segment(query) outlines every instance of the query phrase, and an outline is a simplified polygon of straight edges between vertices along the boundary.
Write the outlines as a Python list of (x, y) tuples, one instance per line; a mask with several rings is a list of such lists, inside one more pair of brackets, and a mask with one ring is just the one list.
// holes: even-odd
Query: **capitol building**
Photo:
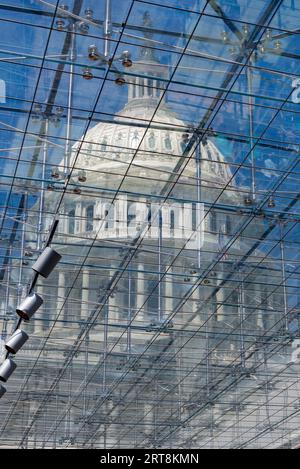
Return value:
[[(36, 393), (30, 387), (30, 399), (19, 402), (18, 411), (26, 425), (26, 415), (37, 415), (24, 443), (28, 447), (40, 446), (39, 437), (48, 414), (53, 422), (59, 407), (58, 425), (47, 429), (45, 447), (87, 445), (92, 441), (95, 448), (142, 447), (171, 447), (206, 447), (222, 445), (217, 434), (224, 424), (238, 432), (234, 424), (237, 411), (241, 420), (248, 413), (253, 393), (262, 399), (265, 391), (263, 368), (264, 345), (270, 338), (270, 329), (274, 334), (284, 327), (278, 313), (284, 308), (282, 292), (272, 293), (272, 283), (280, 283), (281, 273), (271, 265), (257, 262), (264, 255), (259, 247), (253, 250), (251, 238), (260, 237), (269, 222), (264, 216), (257, 216), (255, 227), (244, 231), (243, 236), (235, 237), (236, 228), (246, 222), (250, 209), (248, 188), (238, 187), (234, 177), (234, 169), (218, 147), (218, 140), (212, 129), (199, 145), (195, 130), (179, 119), (162, 94), (170, 72), (169, 67), (159, 62), (152, 51), (146, 47), (138, 61), (134, 62), (127, 76), (128, 101), (112, 120), (94, 125), (73, 147), (69, 165), (73, 166), (71, 186), (61, 202), (58, 233), (54, 246), (64, 258), (48, 280), (39, 280), (37, 289), (46, 301), (33, 320), (24, 327), (32, 335), (26, 358), (35, 359), (41, 344), (55, 325), (48, 348), (44, 349), (36, 381)], [(51, 212), (56, 200), (63, 163), (52, 168), (52, 183), (44, 200), (44, 230), (48, 230), (52, 222)], [(54, 398), (46, 402), (42, 394), (41, 382), (53, 381)], [(27, 250), (35, 248), (35, 234), (29, 230), (27, 237)], [(269, 283), (260, 281), (273, 269), (273, 280)], [(82, 269), (76, 274), (73, 268), (74, 261), (82, 263)], [(191, 428), (198, 431), (198, 437), (188, 440)], [(41, 398), (44, 406), (43, 415), (38, 413)], [(259, 359), (262, 363), (260, 374), (255, 367)], [(26, 359), (18, 367), (26, 372)], [(36, 225), (37, 215), (27, 222)], [(275, 383), (269, 383), (268, 393), (275, 387)]]

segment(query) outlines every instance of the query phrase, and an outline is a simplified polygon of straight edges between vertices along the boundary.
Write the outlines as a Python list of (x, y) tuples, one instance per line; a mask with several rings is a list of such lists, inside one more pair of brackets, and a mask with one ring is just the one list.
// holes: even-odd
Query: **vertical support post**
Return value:
[(89, 305), (88, 306), (89, 298), (89, 289), (90, 279), (89, 270), (85, 268), (82, 272), (82, 287), (81, 308), (81, 319), (82, 321), (86, 321), (88, 317)]
[(64, 172), (65, 176), (68, 174), (70, 166), (70, 160), (72, 143), (71, 139), (72, 135), (72, 110), (73, 98), (74, 76), (74, 63), (76, 59), (77, 55), (76, 50), (76, 24), (74, 21), (71, 26), (71, 32), (70, 30), (71, 40), (69, 57), (70, 63), (69, 75), (68, 94), (67, 112), (66, 131), (65, 153), (64, 156)]
[(244, 284), (242, 276), (242, 274), (240, 271), (240, 282), (239, 286), (238, 303), (239, 316), (240, 326), (240, 347), (241, 365), (244, 369), (246, 365), (245, 360), (245, 347), (244, 326), (244, 321), (245, 317), (244, 310)]
[[(108, 310), (109, 308), (108, 315), (108, 320), (114, 322), (112, 323), (117, 323), (119, 318), (119, 311), (117, 305), (116, 297), (117, 293), (115, 290), (114, 293), (109, 296), (108, 303)], [(110, 276), (111, 280), (114, 276), (115, 274), (115, 271), (113, 270), (111, 271), (110, 272)]]
[(164, 320), (164, 316), (162, 308), (162, 211), (163, 210), (159, 209), (158, 217), (159, 217), (158, 241), (158, 294), (158, 322), (160, 323)]
[(48, 143), (47, 139), (49, 134), (49, 119), (47, 116), (44, 120), (44, 132), (43, 155), (42, 163), (41, 186), (41, 191), (39, 205), (38, 221), (37, 244), (37, 250), (41, 250), (42, 246), (43, 219), (44, 208), (45, 194), (45, 185), (46, 169), (46, 165), (48, 157)]
[(27, 191), (24, 195), (24, 206), (23, 210), (22, 219), (23, 222), (22, 229), (21, 243), (20, 254), (19, 272), (18, 281), (18, 286), (17, 299), (18, 303), (20, 302), (22, 295), (22, 285), (23, 265), (23, 261), (25, 242), (26, 229), (27, 213), (28, 198), (28, 194)]
[(57, 301), (57, 311), (59, 312), (61, 317), (64, 318), (65, 304), (65, 274), (63, 271), (59, 271), (58, 276), (58, 282)]
[(165, 282), (164, 280), (165, 286), (165, 300), (164, 304), (165, 310), (165, 315), (167, 316), (171, 315), (171, 314), (173, 310), (173, 279), (172, 272), (173, 270), (171, 265), (168, 270), (168, 274), (165, 277)]
[(145, 284), (144, 265), (141, 263), (139, 263), (138, 266), (136, 290), (137, 293), (136, 298), (136, 306), (138, 313), (136, 319), (140, 319), (143, 321), (145, 318), (144, 312), (142, 310), (143, 306), (145, 308), (144, 304), (145, 302)]
[[(43, 332), (44, 324), (43, 322), (44, 316), (45, 305), (43, 304), (39, 310), (35, 313), (34, 320), (34, 333), (36, 333), (38, 334)], [(40, 284), (37, 289), (37, 293), (43, 297), (43, 289), (44, 291), (43, 285), (43, 281), (40, 276), (39, 280)]]
[(128, 359), (131, 352), (131, 323), (132, 309), (131, 311), (132, 303), (132, 281), (131, 272), (132, 271), (128, 270), (128, 316), (127, 335), (127, 349)]
[(197, 239), (198, 243), (197, 250), (197, 266), (199, 270), (201, 266), (201, 238), (202, 238), (201, 234), (198, 230), (202, 229), (198, 224), (202, 218), (201, 215), (200, 202), (201, 204), (201, 150), (200, 143), (198, 142), (195, 155), (196, 157), (196, 171), (197, 193), (197, 198), (196, 221)]
[(283, 288), (283, 292), (284, 320), (285, 330), (288, 331), (289, 327), (288, 317), (288, 313), (287, 292), (286, 278), (285, 259), (285, 253), (284, 240), (283, 242), (284, 236), (284, 227), (283, 222), (281, 222), (280, 227), (280, 242), (281, 264), (282, 282)]
[(253, 78), (251, 65), (252, 61), (250, 57), (249, 65), (246, 69), (247, 77), (248, 97), (249, 111), (249, 132), (251, 152), (251, 193), (252, 201), (255, 202), (256, 200), (256, 184), (255, 163), (256, 165), (255, 157), (255, 153), (253, 148), (254, 144), (254, 140), (253, 137), (254, 133), (253, 116), (253, 108), (254, 110), (252, 93), (253, 91)]
[(106, 0), (105, 7), (105, 12), (104, 33), (104, 55), (107, 59), (108, 58), (110, 54), (110, 42), (109, 42), (112, 32), (111, 10), (111, 0)]

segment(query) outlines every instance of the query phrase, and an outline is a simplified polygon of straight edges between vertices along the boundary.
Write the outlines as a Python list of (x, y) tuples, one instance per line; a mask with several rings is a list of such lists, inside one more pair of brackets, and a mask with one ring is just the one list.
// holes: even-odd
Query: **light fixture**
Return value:
[(221, 36), (224, 43), (227, 43), (228, 41), (228, 35), (226, 31), (222, 31)]
[(73, 193), (78, 194), (78, 195), (81, 194), (81, 189), (79, 187), (75, 187), (73, 190)]
[(89, 30), (89, 25), (83, 22), (82, 21), (79, 25), (79, 29), (82, 34), (88, 34)]
[(133, 63), (131, 59), (131, 55), (130, 52), (126, 51), (124, 51), (122, 55), (122, 63), (124, 67), (128, 68), (132, 67)]
[(61, 255), (55, 251), (55, 250), (48, 246), (45, 249), (41, 254), (34, 264), (33, 263), (32, 269), (36, 272), (41, 275), (45, 278), (47, 278), (60, 260), (61, 259)]
[(244, 204), (247, 206), (252, 206), (253, 204), (253, 200), (251, 196), (246, 196), (244, 200)]
[(275, 50), (280, 51), (281, 49), (281, 42), (282, 41), (278, 40), (274, 42), (274, 46)]
[(17, 308), (16, 311), (17, 313), (22, 319), (29, 320), (40, 307), (43, 303), (43, 299), (37, 294), (36, 293), (32, 293), (27, 296)]
[(59, 169), (57, 168), (53, 168), (51, 172), (51, 177), (55, 179), (59, 179), (60, 175)]
[(36, 103), (35, 105), (34, 103), (33, 111), (34, 113), (39, 114), (42, 112), (42, 105), (38, 103)]
[(82, 170), (78, 172), (78, 181), (81, 182), (86, 182), (86, 172), (83, 170)]
[(65, 21), (62, 19), (58, 19), (56, 22), (56, 29), (59, 31), (63, 31), (65, 28)]
[(268, 208), (275, 208), (276, 205), (273, 197), (270, 197), (268, 201)]
[(260, 43), (258, 46), (259, 52), (262, 54), (266, 53), (265, 52), (265, 47), (264, 43)]
[(93, 73), (92, 73), (90, 68), (86, 68), (83, 70), (82, 77), (86, 80), (90, 80), (94, 78), (94, 77)]
[(265, 37), (268, 41), (272, 40), (272, 31), (269, 29), (267, 29), (266, 32)]
[(94, 13), (92, 9), (91, 8), (87, 8), (85, 11), (85, 16), (87, 20), (92, 21), (93, 19), (93, 13)]
[(118, 75), (115, 80), (115, 82), (118, 86), (122, 86), (126, 84), (126, 80), (125, 79), (122, 75)]
[(248, 24), (244, 24), (242, 28), (243, 29), (243, 33), (244, 37), (247, 37), (249, 33), (249, 28)]
[(58, 117), (62, 117), (62, 116), (64, 112), (64, 108), (61, 106), (57, 106), (55, 112)]
[(5, 346), (6, 349), (9, 353), (16, 354), (24, 344), (25, 344), (29, 337), (28, 336), (25, 332), (20, 329), (17, 329), (6, 343)]
[(100, 58), (100, 56), (96, 45), (92, 45), (88, 47), (88, 56), (90, 60), (95, 61), (99, 60)]
[(6, 392), (6, 388), (4, 388), (1, 384), (0, 387), (0, 397), (1, 399)]
[(11, 359), (9, 358), (7, 358), (3, 363), (0, 368), (0, 379), (2, 382), (6, 382), (17, 367), (16, 363)]

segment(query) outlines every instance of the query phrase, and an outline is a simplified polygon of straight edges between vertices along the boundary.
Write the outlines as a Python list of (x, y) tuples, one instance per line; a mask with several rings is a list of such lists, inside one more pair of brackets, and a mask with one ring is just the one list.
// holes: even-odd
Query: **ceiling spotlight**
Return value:
[(243, 29), (243, 33), (244, 37), (247, 37), (249, 33), (249, 26), (246, 24), (244, 24), (242, 28)]
[(227, 43), (228, 41), (228, 33), (225, 31), (224, 30), (221, 34), (222, 39), (224, 43)]
[(92, 80), (94, 77), (93, 73), (92, 73), (90, 68), (85, 68), (83, 71), (82, 77), (86, 80)]
[(93, 19), (93, 13), (94, 13), (92, 9), (91, 8), (87, 8), (85, 11), (85, 16), (87, 20), (92, 21)]
[(33, 265), (32, 268), (33, 270), (45, 278), (47, 278), (60, 260), (61, 259), (61, 255), (49, 246), (44, 249), (44, 250)]
[(89, 25), (85, 24), (87, 23), (81, 22), (79, 25), (80, 32), (83, 34), (88, 34), (89, 30)]
[(90, 60), (95, 61), (99, 60), (100, 58), (99, 52), (98, 51), (97, 46), (93, 45), (92, 45), (88, 47), (88, 56)]
[(236, 47), (231, 47), (230, 46), (229, 51), (230, 56), (233, 56), (237, 54), (238, 50)]
[(16, 311), (19, 316), (23, 319), (25, 320), (29, 320), (40, 307), (43, 303), (43, 299), (37, 294), (35, 293), (31, 293), (31, 294), (27, 296), (17, 308)]
[(266, 46), (262, 43), (261, 43), (258, 45), (258, 49), (261, 54), (264, 54), (266, 50), (265, 47)]
[(275, 41), (274, 46), (275, 50), (280, 51), (281, 49), (281, 42), (282, 41), (279, 40)]
[(59, 179), (60, 175), (59, 169), (57, 168), (53, 168), (51, 172), (51, 177), (55, 179)]
[(73, 190), (73, 193), (78, 194), (78, 195), (81, 194), (81, 189), (79, 187), (75, 187)]
[(1, 399), (6, 392), (6, 389), (1, 385), (0, 386), (0, 397)]
[(115, 82), (118, 86), (122, 86), (126, 84), (126, 81), (124, 77), (120, 75), (116, 77)]
[(16, 368), (17, 366), (14, 361), (9, 358), (7, 358), (3, 363), (0, 368), (0, 379), (2, 382), (6, 382), (9, 378)]
[(62, 116), (64, 112), (64, 108), (61, 106), (57, 106), (55, 110), (56, 116), (60, 117)]
[(253, 204), (253, 200), (251, 196), (246, 196), (244, 200), (244, 204), (247, 206), (252, 206)]
[(63, 31), (65, 28), (65, 21), (62, 19), (58, 19), (56, 22), (56, 29), (60, 31)]
[(269, 29), (267, 29), (266, 32), (265, 37), (268, 41), (272, 40), (272, 31)]
[(273, 197), (270, 197), (268, 201), (268, 208), (275, 208), (276, 205)]
[(10, 338), (5, 345), (6, 350), (10, 353), (15, 354), (19, 351), (21, 347), (25, 344), (29, 337), (28, 336), (25, 332), (19, 329), (17, 329)]
[(86, 172), (84, 170), (80, 170), (82, 171), (79, 171), (78, 176), (78, 181), (81, 182), (86, 182)]
[(37, 114), (40, 114), (42, 111), (42, 105), (38, 103), (37, 103), (35, 104), (34, 104), (33, 108), (33, 112)]
[(133, 63), (131, 59), (131, 55), (130, 52), (126, 51), (122, 53), (122, 63), (124, 67), (128, 68), (132, 67)]

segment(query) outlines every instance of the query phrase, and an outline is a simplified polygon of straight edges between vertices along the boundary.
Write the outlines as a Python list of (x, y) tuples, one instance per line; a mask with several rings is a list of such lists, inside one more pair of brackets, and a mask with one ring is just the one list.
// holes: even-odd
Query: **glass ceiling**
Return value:
[(64, 257), (49, 279), (38, 280), (37, 289), (45, 303), (30, 322), (22, 324), (30, 339), (14, 359), (18, 367), (6, 385), (7, 391), (0, 403), (0, 447), (41, 448), (294, 448), (300, 445), (300, 367), (296, 348), (300, 347), (299, 246), (300, 197), (299, 188), (300, 69), (299, 40), (300, 0), (151, 0), (65, 0), (8, 0), (0, 3), (0, 215), (1, 359), (5, 359), (5, 343), (18, 323), (15, 308), (26, 294), (32, 275), (32, 265), (44, 247), (53, 220), (59, 220), (52, 246)]

